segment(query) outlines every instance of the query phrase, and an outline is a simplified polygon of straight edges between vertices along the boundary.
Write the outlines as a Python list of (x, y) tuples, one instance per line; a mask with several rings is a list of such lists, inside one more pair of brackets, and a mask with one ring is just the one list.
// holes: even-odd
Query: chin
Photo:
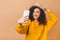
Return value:
[(35, 20), (39, 18), (34, 18)]

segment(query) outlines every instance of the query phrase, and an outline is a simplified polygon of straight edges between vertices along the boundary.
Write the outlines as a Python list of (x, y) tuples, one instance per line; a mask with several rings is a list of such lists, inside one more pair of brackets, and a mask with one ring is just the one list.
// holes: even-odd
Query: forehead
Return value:
[(34, 11), (40, 11), (40, 9), (39, 8), (35, 8)]

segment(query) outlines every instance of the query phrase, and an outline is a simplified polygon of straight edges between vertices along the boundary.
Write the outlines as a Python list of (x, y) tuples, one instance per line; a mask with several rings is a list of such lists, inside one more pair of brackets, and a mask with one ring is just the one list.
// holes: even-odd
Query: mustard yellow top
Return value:
[(48, 20), (46, 25), (38, 25), (40, 24), (36, 21), (32, 21), (32, 23), (29, 19), (28, 23), (24, 24), (23, 23), (23, 27), (19, 27), (17, 23), (16, 27), (16, 31), (21, 34), (26, 34), (29, 26), (29, 30), (27, 35), (25, 39), (26, 40), (47, 40), (47, 34), (48, 32), (55, 23), (56, 23), (57, 19), (57, 18), (52, 11), (49, 11), (48, 14), (50, 17), (50, 19)]

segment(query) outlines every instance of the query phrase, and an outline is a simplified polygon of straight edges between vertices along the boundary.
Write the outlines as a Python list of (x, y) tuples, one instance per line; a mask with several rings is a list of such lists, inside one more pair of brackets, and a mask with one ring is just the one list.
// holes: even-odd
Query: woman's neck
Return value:
[(36, 21), (37, 21), (37, 19), (33, 20)]

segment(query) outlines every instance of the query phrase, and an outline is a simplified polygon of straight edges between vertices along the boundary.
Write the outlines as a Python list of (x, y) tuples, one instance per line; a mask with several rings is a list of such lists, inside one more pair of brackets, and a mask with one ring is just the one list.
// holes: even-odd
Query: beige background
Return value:
[(24, 38), (24, 36), (17, 33), (15, 29), (15, 24), (16, 26), (17, 21), (22, 15), (24, 9), (27, 9), (34, 4), (38, 2), (39, 4), (40, 2), (41, 7), (45, 7), (51, 9), (54, 13), (55, 11), (55, 13), (57, 16), (59, 20), (58, 21), (56, 25), (49, 31), (48, 36), (48, 40), (60, 40), (60, 24), (59, 26), (60, 20), (59, 22), (60, 18), (60, 7), (59, 3), (60, 5), (60, 0), (0, 0), (0, 40), (23, 40)]

